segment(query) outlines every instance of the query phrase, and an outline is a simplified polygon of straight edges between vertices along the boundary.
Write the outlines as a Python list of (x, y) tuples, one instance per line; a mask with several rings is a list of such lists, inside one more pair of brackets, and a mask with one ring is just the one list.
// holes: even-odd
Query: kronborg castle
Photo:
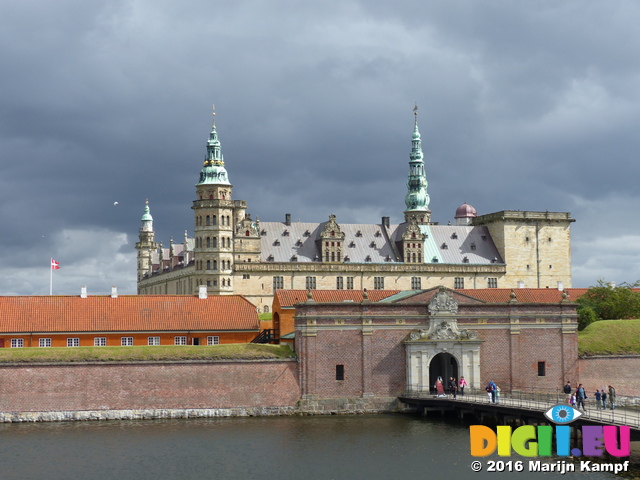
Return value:
[(403, 224), (395, 225), (385, 215), (379, 224), (344, 224), (332, 214), (323, 223), (292, 222), (289, 214), (283, 214), (283, 221), (264, 222), (251, 218), (245, 201), (235, 200), (214, 121), (206, 147), (206, 155), (195, 190), (196, 196), (191, 207), (194, 214), (194, 237), (184, 233), (183, 243), (175, 243), (172, 237), (168, 248), (156, 241), (149, 206), (145, 206), (137, 245), (138, 294), (197, 294), (200, 286), (205, 285), (209, 294), (240, 294), (254, 304), (260, 313), (270, 311), (275, 290), (283, 289), (321, 289), (417, 290), (440, 286), (458, 289), (571, 287), (570, 213), (508, 210), (481, 215), (471, 206), (465, 203), (456, 210), (454, 225), (440, 225), (432, 222), (420, 134), (416, 115), (411, 143)]

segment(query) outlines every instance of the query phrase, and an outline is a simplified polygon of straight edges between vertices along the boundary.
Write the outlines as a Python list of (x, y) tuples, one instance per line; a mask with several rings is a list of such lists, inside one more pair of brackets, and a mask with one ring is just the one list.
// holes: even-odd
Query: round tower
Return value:
[(139, 231), (139, 242), (136, 243), (137, 255), (137, 270), (138, 284), (144, 277), (144, 276), (151, 273), (152, 261), (152, 254), (158, 248), (158, 244), (154, 240), (153, 219), (150, 213), (149, 203), (146, 200), (143, 214), (141, 218), (141, 227)]

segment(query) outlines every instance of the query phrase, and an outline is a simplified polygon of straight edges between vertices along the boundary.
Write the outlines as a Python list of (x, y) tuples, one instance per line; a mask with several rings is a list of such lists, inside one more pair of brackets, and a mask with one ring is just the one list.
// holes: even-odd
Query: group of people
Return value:
[(500, 397), (500, 393), (501, 391), (499, 386), (492, 380), (488, 383), (486, 389), (488, 396), (489, 403), (491, 403), (495, 404), (499, 403)]
[[(463, 375), (458, 382), (455, 377), (450, 377), (447, 386), (449, 391), (453, 396), (455, 400), (459, 391), (461, 396), (464, 396), (464, 389), (468, 384)], [(441, 377), (438, 377), (435, 386), (436, 392), (438, 397), (446, 397), (444, 386)]]
[[(588, 397), (582, 384), (579, 384), (574, 391), (569, 380), (567, 381), (564, 387), (564, 392), (566, 395), (567, 403), (571, 405), (572, 407), (586, 411), (585, 401)], [(605, 392), (605, 389), (595, 390), (594, 396), (596, 409), (605, 409), (609, 408), (614, 411), (615, 407), (616, 397), (616, 390), (612, 385), (608, 385), (608, 388)]]

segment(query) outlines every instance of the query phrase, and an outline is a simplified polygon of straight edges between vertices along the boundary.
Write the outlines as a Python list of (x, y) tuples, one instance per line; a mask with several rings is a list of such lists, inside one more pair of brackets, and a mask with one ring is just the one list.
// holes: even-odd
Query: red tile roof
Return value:
[[(468, 296), (490, 303), (501, 303), (510, 302), (512, 289), (516, 296), (515, 299), (521, 303), (557, 303), (561, 301), (563, 292), (556, 289), (538, 288), (525, 288), (503, 289), (488, 288), (486, 289), (456, 289), (455, 291)], [(588, 290), (585, 288), (567, 288), (563, 290), (567, 295), (566, 301), (575, 301)]]
[(90, 296), (83, 298), (76, 296), (8, 296), (0, 297), (0, 332), (31, 332), (35, 333), (54, 332), (91, 332), (178, 331), (195, 330), (218, 331), (259, 330), (259, 324), (255, 307), (243, 297), (238, 295), (210, 296), (204, 300), (193, 296), (143, 295), (124, 295), (114, 298), (107, 296)]
[[(363, 301), (363, 290), (312, 290), (312, 297), (315, 302), (322, 303), (350, 301), (359, 302)], [(277, 290), (275, 296), (280, 307), (290, 307), (298, 303), (307, 302), (307, 290)], [(376, 302), (400, 292), (399, 290), (367, 290), (369, 301)]]

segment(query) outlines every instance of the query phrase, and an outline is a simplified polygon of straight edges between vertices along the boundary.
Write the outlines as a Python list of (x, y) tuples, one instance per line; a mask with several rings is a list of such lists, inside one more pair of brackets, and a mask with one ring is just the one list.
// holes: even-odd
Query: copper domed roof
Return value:
[(470, 205), (466, 203), (464, 203), (464, 204), (457, 208), (455, 216), (455, 218), (464, 218), (477, 217), (477, 213), (475, 208)]

